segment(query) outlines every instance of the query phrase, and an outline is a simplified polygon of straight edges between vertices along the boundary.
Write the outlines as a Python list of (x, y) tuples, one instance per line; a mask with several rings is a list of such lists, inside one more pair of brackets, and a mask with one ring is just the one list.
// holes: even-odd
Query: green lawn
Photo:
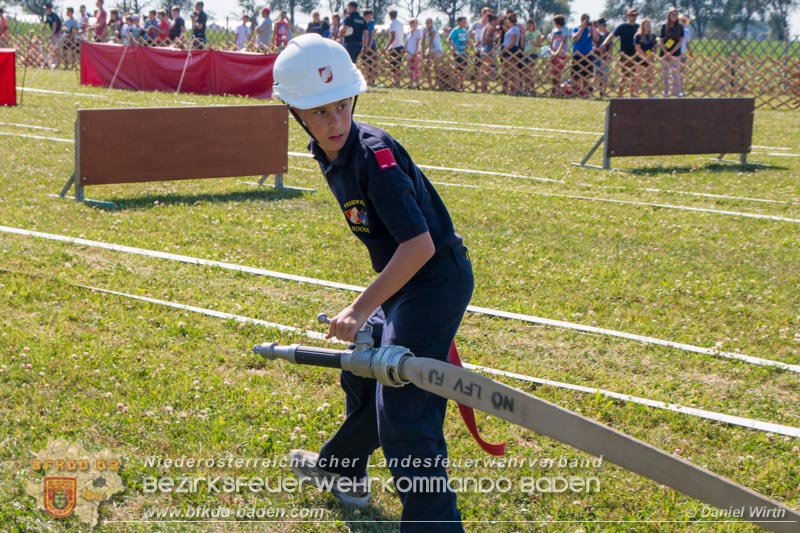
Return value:
[[(401, 141), (419, 164), (517, 174), (513, 177), (440, 170), (429, 170), (471, 252), (476, 278), (475, 305), (611, 329), (800, 365), (800, 122), (797, 111), (757, 110), (751, 161), (769, 166), (724, 166), (700, 156), (616, 159), (613, 164), (638, 172), (589, 170), (573, 167), (597, 138), (593, 135), (536, 130), (489, 128), (487, 124), (600, 132), (605, 103), (377, 89), (360, 98), (357, 113), (369, 115)], [(335, 371), (263, 361), (249, 349), (263, 341), (315, 343), (305, 337), (91, 291), (83, 284), (320, 331), (315, 314), (339, 311), (355, 293), (266, 277), (0, 232), (0, 462), (0, 530), (87, 529), (76, 517), (52, 522), (25, 491), (25, 483), (43, 477), (29, 469), (31, 454), (62, 438), (96, 452), (107, 448), (124, 459), (120, 474), (127, 489), (101, 505), (99, 531), (229, 530), (237, 524), (210, 522), (139, 523), (147, 509), (207, 505), (324, 509), (324, 520), (268, 521), (259, 525), (271, 531), (394, 531), (400, 502), (391, 492), (376, 491), (373, 506), (358, 513), (315, 491), (146, 494), (145, 476), (292, 476), (287, 468), (169, 469), (144, 464), (152, 456), (279, 458), (295, 447), (315, 449), (338, 428), (343, 398)], [(52, 198), (73, 170), (72, 144), (18, 135), (71, 139), (76, 108), (253, 103), (243, 98), (111, 91), (79, 86), (74, 73), (28, 70), (28, 87), (93, 95), (97, 98), (26, 91), (22, 106), (1, 109), (0, 140), (0, 225), (199, 257), (362, 286), (374, 278), (365, 249), (351, 236), (313, 160), (292, 156), (286, 184), (319, 189), (317, 194), (275, 193), (228, 179), (86, 187), (87, 197), (117, 202), (119, 209), (104, 209)], [(800, 377), (795, 373), (611, 337), (468, 313), (457, 339), (463, 360), (474, 364), (800, 428)], [(451, 476), (510, 480), (511, 491), (461, 492), (458, 502), (468, 531), (685, 530), (703, 504), (610, 464), (572, 468), (556, 464), (560, 458), (590, 459), (567, 446), (482, 414), (477, 418), (488, 441), (508, 440), (507, 457), (526, 464), (504, 469), (488, 465), (451, 468)], [(542, 385), (535, 394), (702, 465), (796, 509), (800, 508), (800, 440)], [(525, 479), (551, 476), (596, 476), (600, 490), (590, 493), (527, 493), (518, 487)], [(471, 439), (451, 403), (446, 428), (451, 456), (462, 461), (486, 457)], [(696, 525), (695, 530), (750, 531), (752, 525), (726, 522)], [(305, 152), (305, 134), (292, 124), (289, 150)], [(534, 392), (532, 384), (501, 378), (510, 385)], [(389, 470), (377, 465), (370, 474), (386, 481)], [(738, 216), (734, 213), (777, 216), (784, 220)], [(530, 465), (540, 459), (553, 459), (555, 466)], [(169, 146), (161, 153), (140, 156), (170, 158)]]

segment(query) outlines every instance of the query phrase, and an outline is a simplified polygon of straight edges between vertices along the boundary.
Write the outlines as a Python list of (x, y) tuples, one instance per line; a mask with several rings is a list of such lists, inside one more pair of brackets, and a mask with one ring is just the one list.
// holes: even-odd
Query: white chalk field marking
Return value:
[(796, 223), (800, 223), (800, 219), (796, 219), (780, 216), (734, 211), (722, 210), (667, 204), (642, 202), (607, 198), (591, 197), (586, 196), (532, 191), (526, 191), (526, 193), (543, 196), (558, 197), (588, 201), (594, 201), (648, 207), (654, 207), (666, 209), (672, 209), (713, 214), (750, 218), (783, 222)]
[[(493, 128), (515, 130), (560, 133), (571, 134), (590, 135), (594, 136), (604, 134), (600, 131), (594, 132), (590, 131), (558, 129), (538, 127), (515, 126), (511, 125), (491, 124), (464, 122), (445, 120), (421, 119), (406, 117), (399, 118), (395, 117), (381, 116), (362, 114), (355, 114), (356, 117), (372, 118), (382, 120), (400, 120), (439, 124), (447, 124), (461, 126), (473, 126), (483, 128)], [(468, 131), (479, 131), (481, 130), (471, 129)]]
[[(794, 223), (800, 223), (800, 219), (795, 219), (778, 216), (734, 211), (718, 210), (707, 208), (700, 208), (668, 204), (653, 203), (624, 200), (557, 193), (552, 193), (493, 187), (470, 185), (450, 182), (447, 186), (488, 190), (500, 190), (504, 192), (511, 192), (521, 194), (528, 194), (532, 195), (576, 199), (586, 201), (594, 201), (646, 207), (654, 207), (664, 209), (670, 209), (740, 217), (760, 219)], [(442, 186), (444, 182), (431, 182)]]
[[(632, 396), (605, 390), (539, 378), (478, 365), (463, 363), (464, 368), (547, 386), (593, 394), (599, 394), (619, 400), (671, 411), (757, 430), (796, 437), (800, 437), (800, 429), (788, 426), (716, 412)], [(284, 332), (300, 333), (311, 339), (324, 340), (326, 336), (322, 333), (244, 316), (147, 297), (83, 285), (76, 286), (94, 291), (172, 308), (189, 311), (212, 317), (232, 320), (242, 323), (249, 323), (277, 329)]]
[(751, 145), (751, 148), (757, 149), (774, 150), (778, 150), (789, 151), (794, 149), (787, 147), (765, 146), (763, 146), (765, 145)]
[(236, 271), (280, 279), (324, 286), (331, 288), (359, 292), (364, 291), (363, 287), (341, 283), (325, 281), (262, 269), (218, 261), (202, 259), (188, 256), (133, 247), (60, 235), (0, 226), (0, 231), (19, 235), (28, 236), (98, 248), (130, 254), (163, 259), (197, 265), (218, 267), (227, 270)]
[(91, 98), (104, 99), (107, 97), (104, 95), (100, 95), (81, 93), (60, 91), (43, 89), (36, 88), (30, 87), (25, 87), (17, 86), (16, 89), (28, 92), (32, 92), (48, 94), (67, 95), (73, 96)]
[(800, 428), (778, 424), (706, 410), (674, 404), (608, 391), (603, 389), (581, 386), (568, 383), (532, 377), (525, 375), (472, 364), (464, 363), (463, 366), (468, 369), (480, 371), (495, 375), (508, 377), (523, 381), (593, 394), (597, 394), (623, 401), (652, 407), (712, 420), (745, 427), (762, 431), (796, 437), (800, 437)]
[(755, 365), (777, 367), (791, 372), (800, 373), (800, 365), (796, 365), (773, 360), (755, 357), (733, 352), (729, 352), (651, 337), (587, 325), (551, 319), (475, 306), (469, 306), (469, 310), (476, 313), (550, 326), (559, 328), (598, 334), (636, 341), (646, 344), (656, 345), (673, 348), (683, 351), (720, 357), (744, 362)]
[(796, 204), (800, 203), (792, 200), (784, 200), (786, 201), (749, 197), (741, 197), (737, 196), (716, 194), (687, 191), (671, 190), (652, 188), (642, 189), (647, 192), (676, 194), (712, 198), (736, 200), (765, 203), (786, 204)]
[(55, 142), (74, 144), (74, 141), (71, 139), (65, 139), (49, 137), (33, 135), (28, 134), (24, 134), (5, 132), (0, 132), (0, 136), (7, 136), (14, 137), (25, 138)]
[(213, 317), (232, 320), (243, 323), (250, 323), (277, 329), (281, 331), (297, 333), (303, 333), (306, 337), (318, 340), (325, 340), (325, 334), (318, 332), (308, 330), (304, 330), (291, 326), (274, 323), (262, 320), (229, 313), (217, 311), (211, 309), (203, 308), (147, 297), (134, 295), (116, 291), (78, 284), (78, 287), (85, 288), (94, 291), (169, 307), (182, 310), (185, 310)]
[(759, 152), (757, 153), (753, 153), (753, 155), (764, 155), (778, 157), (800, 157), (800, 154), (795, 153), (777, 152), (769, 152), (763, 153)]
[[(16, 86), (17, 90), (49, 94), (65, 95), (88, 98), (107, 99), (107, 95), (97, 94), (99, 95), (73, 92), (49, 90), (38, 88)], [(139, 106), (140, 104), (136, 102), (113, 100), (109, 100), (110, 102), (119, 104)], [(186, 105), (199, 105), (194, 102), (182, 101), (176, 100), (174, 103)]]
[[(224, 269), (331, 288), (363, 293), (364, 287), (289, 274), (224, 262), (127, 246), (10, 227), (0, 226), (0, 232), (75, 244), (144, 256), (204, 266), (211, 266)], [(715, 356), (761, 366), (770, 366), (800, 374), (800, 366), (731, 352), (727, 352), (635, 334), (586, 325), (481, 307), (471, 305), (466, 309), (473, 313), (579, 331), (604, 335), (632, 340), (646, 344), (658, 345), (699, 354)]]
[[(498, 176), (538, 181), (560, 183), (564, 183), (564, 180), (559, 180), (548, 178), (542, 178), (530, 176), (526, 176), (517, 174), (504, 173), (480, 170), (453, 168), (428, 165), (416, 164), (419, 168), (424, 169), (466, 173), (473, 174)], [(305, 158), (314, 158), (310, 153), (288, 151), (289, 156)]]
[(53, 128), (33, 125), (29, 124), (16, 123), (12, 123), (0, 122), (0, 125), (4, 126), (8, 126), (40, 130), (57, 132), (60, 131), (56, 128)]
[[(525, 191), (531, 194), (559, 196), (590, 201), (596, 201), (613, 202), (634, 205), (659, 207), (669, 209), (680, 209), (684, 210), (773, 220), (791, 222), (800, 222), (795, 219), (770, 215), (757, 214), (680, 206), (666, 204), (644, 203), (640, 202), (556, 194), (552, 193)], [(462, 169), (418, 164), (420, 168), (427, 170), (441, 171), (488, 175), (563, 184), (567, 181), (548, 178), (470, 169)], [(662, 191), (658, 189), (643, 189), (649, 192), (666, 192), (680, 194), (715, 197), (738, 200), (773, 203), (788, 203), (795, 204), (798, 202), (782, 202), (773, 200), (699, 193), (684, 191)], [(74, 144), (74, 140), (50, 137), (36, 136), (6, 132), (0, 132), (0, 135), (35, 139)], [(448, 183), (447, 186), (482, 189), (491, 189), (487, 187), (453, 183)], [(306, 158), (312, 158), (312, 154), (289, 151), (288, 156)], [(443, 185), (443, 182), (436, 182)]]
[[(421, 129), (426, 129), (448, 131), (465, 132), (482, 135), (486, 134), (505, 135), (520, 135), (520, 133), (518, 132), (502, 130), (484, 130), (482, 131), (474, 129), (464, 128), (449, 126), (438, 126), (415, 124), (409, 124), (386, 122), (371, 121), (370, 124), (373, 125), (387, 127), (395, 127)], [(525, 132), (524, 135), (531, 137), (540, 137), (549, 138), (549, 135)]]

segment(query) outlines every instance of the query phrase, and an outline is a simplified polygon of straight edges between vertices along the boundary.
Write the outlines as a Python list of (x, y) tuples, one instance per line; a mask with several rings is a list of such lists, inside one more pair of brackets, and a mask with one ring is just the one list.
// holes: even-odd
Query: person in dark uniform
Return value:
[(358, 3), (354, 1), (348, 2), (348, 14), (342, 24), (339, 36), (353, 63), (356, 62), (362, 50), (366, 47), (368, 38), (367, 31), (367, 23), (363, 17), (358, 13)]
[[(474, 280), (468, 253), (440, 196), (403, 147), (385, 131), (351, 119), (356, 97), (367, 90), (367, 84), (342, 45), (311, 33), (294, 38), (274, 63), (275, 95), (289, 105), (291, 112), (311, 136), (309, 146), (353, 234), (366, 245), (377, 277), (354, 301), (332, 319), (327, 336), (351, 342), (364, 323), (382, 324), (380, 344), (405, 346), (417, 356), (444, 361), (473, 292)], [(290, 466), (304, 480), (326, 488), (347, 505), (365, 506), (371, 501), (366, 467), (371, 454), (381, 446), (403, 505), (400, 531), (463, 531), (454, 491), (449, 488), (444, 464), (448, 452), (442, 428), (447, 400), (410, 385), (394, 388), (342, 371), (340, 380), (346, 396), (346, 418), (336, 434), (325, 443), (319, 453), (293, 449), (290, 455)]]

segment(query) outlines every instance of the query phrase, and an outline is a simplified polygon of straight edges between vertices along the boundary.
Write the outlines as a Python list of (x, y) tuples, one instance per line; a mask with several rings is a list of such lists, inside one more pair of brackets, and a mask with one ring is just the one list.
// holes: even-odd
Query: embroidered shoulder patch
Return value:
[(383, 170), (397, 166), (397, 163), (395, 159), (393, 154), (389, 148), (386, 148), (373, 152), (380, 169)]

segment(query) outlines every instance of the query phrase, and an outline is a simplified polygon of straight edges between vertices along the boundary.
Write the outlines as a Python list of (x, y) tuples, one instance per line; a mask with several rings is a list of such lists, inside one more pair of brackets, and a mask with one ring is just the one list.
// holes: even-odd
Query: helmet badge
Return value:
[(333, 79), (333, 74), (331, 66), (327, 65), (318, 69), (319, 75), (324, 84), (330, 83)]

